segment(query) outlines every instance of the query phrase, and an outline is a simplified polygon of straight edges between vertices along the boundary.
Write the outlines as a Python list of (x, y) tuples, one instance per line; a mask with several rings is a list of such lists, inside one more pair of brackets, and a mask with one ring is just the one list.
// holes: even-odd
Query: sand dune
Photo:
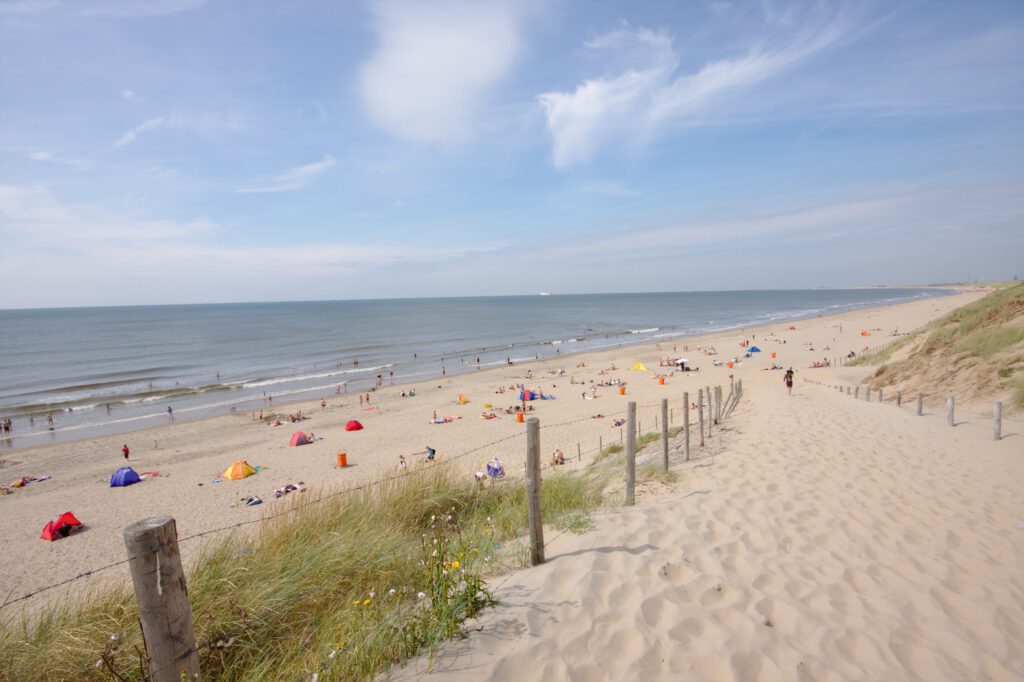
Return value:
[(469, 626), (470, 638), (447, 647), (432, 664), (424, 658), (392, 673), (393, 678), (596, 680), (1024, 680), (1024, 454), (1021, 430), (997, 443), (979, 430), (946, 427), (940, 417), (918, 417), (909, 409), (854, 400), (827, 387), (800, 382), (789, 398), (773, 373), (745, 377), (746, 395), (717, 444), (718, 454), (676, 467), (680, 474), (675, 492), (597, 516), (595, 530), (582, 536), (560, 535), (547, 548), (548, 563), (494, 581), (502, 605)]

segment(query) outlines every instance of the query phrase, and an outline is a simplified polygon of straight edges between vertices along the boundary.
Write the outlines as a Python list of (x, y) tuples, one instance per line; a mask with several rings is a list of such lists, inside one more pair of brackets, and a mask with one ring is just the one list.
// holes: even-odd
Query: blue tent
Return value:
[(750, 348), (748, 352), (752, 353), (761, 352), (760, 348), (756, 346), (754, 346)]
[(129, 485), (140, 482), (140, 476), (130, 467), (122, 467), (115, 472), (111, 477), (110, 482), (110, 487), (120, 487)]

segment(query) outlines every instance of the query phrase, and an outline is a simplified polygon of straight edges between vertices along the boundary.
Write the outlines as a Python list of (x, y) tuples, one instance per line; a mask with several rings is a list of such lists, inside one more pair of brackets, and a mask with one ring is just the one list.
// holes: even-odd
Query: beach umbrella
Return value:
[(345, 430), (348, 431), (355, 431), (362, 430), (364, 427), (359, 421), (355, 420), (351, 420), (346, 423)]

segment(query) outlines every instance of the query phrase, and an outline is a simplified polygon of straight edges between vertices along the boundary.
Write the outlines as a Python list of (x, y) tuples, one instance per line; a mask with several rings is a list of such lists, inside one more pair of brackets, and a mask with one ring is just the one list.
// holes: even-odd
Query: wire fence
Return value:
[[(428, 472), (463, 460), (472, 455), (505, 442), (526, 437), (525, 430), (498, 438), (473, 447), (454, 455), (447, 456), (435, 461), (431, 467), (410, 468), (364, 483), (339, 489), (312, 499), (260, 517), (205, 530), (178, 538), (179, 544), (205, 537), (271, 521), (342, 496), (354, 494), (394, 481)], [(0, 610), (31, 599), (56, 588), (65, 586), (127, 564), (145, 554), (158, 552), (167, 546), (160, 545), (142, 554), (138, 554), (81, 572), (71, 577), (33, 590), (17, 597), (6, 599), (0, 606)], [(596, 420), (594, 416), (571, 419), (553, 424), (544, 424), (545, 429), (553, 429)], [(625, 416), (628, 410), (624, 409), (602, 414), (603, 418)], [(636, 409), (660, 408), (660, 402), (643, 405), (638, 405)], [(670, 405), (682, 402), (681, 398), (667, 398)], [(579, 450), (577, 454), (582, 457), (583, 451)]]

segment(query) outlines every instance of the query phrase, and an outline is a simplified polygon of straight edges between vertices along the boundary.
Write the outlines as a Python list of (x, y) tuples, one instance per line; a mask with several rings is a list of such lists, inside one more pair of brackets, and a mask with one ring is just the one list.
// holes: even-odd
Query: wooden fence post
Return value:
[(855, 386), (854, 397), (855, 399), (859, 399), (859, 386), (857, 386), (856, 388)]
[(901, 407), (902, 401), (902, 393), (901, 391), (897, 391), (896, 401), (896, 405), (897, 407)]
[(994, 411), (993, 436), (994, 440), (1001, 440), (1002, 403), (996, 401)]
[(578, 462), (580, 462), (582, 457), (581, 448), (581, 447), (580, 443), (577, 443), (578, 458)]
[(630, 506), (635, 505), (635, 473), (636, 405), (635, 401), (628, 402), (627, 417), (629, 438), (626, 443), (626, 482), (625, 505)]
[(705, 395), (708, 409), (707, 420), (707, 437), (711, 438), (713, 417), (714, 413), (713, 408), (713, 401), (712, 392), (710, 386), (705, 386)]
[(947, 422), (949, 426), (955, 426), (954, 413), (954, 409), (955, 401), (954, 397), (951, 393), (947, 398), (946, 405), (947, 403)]
[(923, 413), (923, 393), (918, 392), (917, 399), (917, 415), (922, 417)]
[(690, 456), (690, 405), (688, 392), (684, 392), (683, 397), (684, 402), (683, 415), (684, 443), (684, 460), (689, 462)]
[(669, 468), (669, 454), (667, 413), (668, 409), (668, 400), (663, 398), (661, 406), (662, 417), (661, 432), (663, 455), (663, 469), (667, 472)]
[(871, 400), (871, 390), (870, 386), (866, 386), (866, 402), (870, 402)]
[(178, 547), (175, 520), (168, 516), (146, 518), (125, 528), (123, 532), (134, 587), (139, 609), (139, 616), (153, 682), (180, 682), (183, 673), (190, 679), (199, 677), (200, 669), (185, 578)]
[(878, 401), (879, 403), (883, 403), (883, 390), (881, 387), (878, 391)]
[(704, 419), (703, 396), (703, 389), (698, 389), (698, 411), (699, 417), (700, 439), (699, 447), (704, 447), (705, 444), (704, 439)]
[(527, 420), (527, 452), (526, 475), (528, 513), (528, 521), (530, 541), (529, 548), (531, 567), (544, 563), (544, 552), (543, 523), (541, 505), (540, 442), (539, 418), (532, 417)]
[(599, 448), (598, 453), (599, 455), (603, 454), (603, 440), (602, 436), (599, 435)]

